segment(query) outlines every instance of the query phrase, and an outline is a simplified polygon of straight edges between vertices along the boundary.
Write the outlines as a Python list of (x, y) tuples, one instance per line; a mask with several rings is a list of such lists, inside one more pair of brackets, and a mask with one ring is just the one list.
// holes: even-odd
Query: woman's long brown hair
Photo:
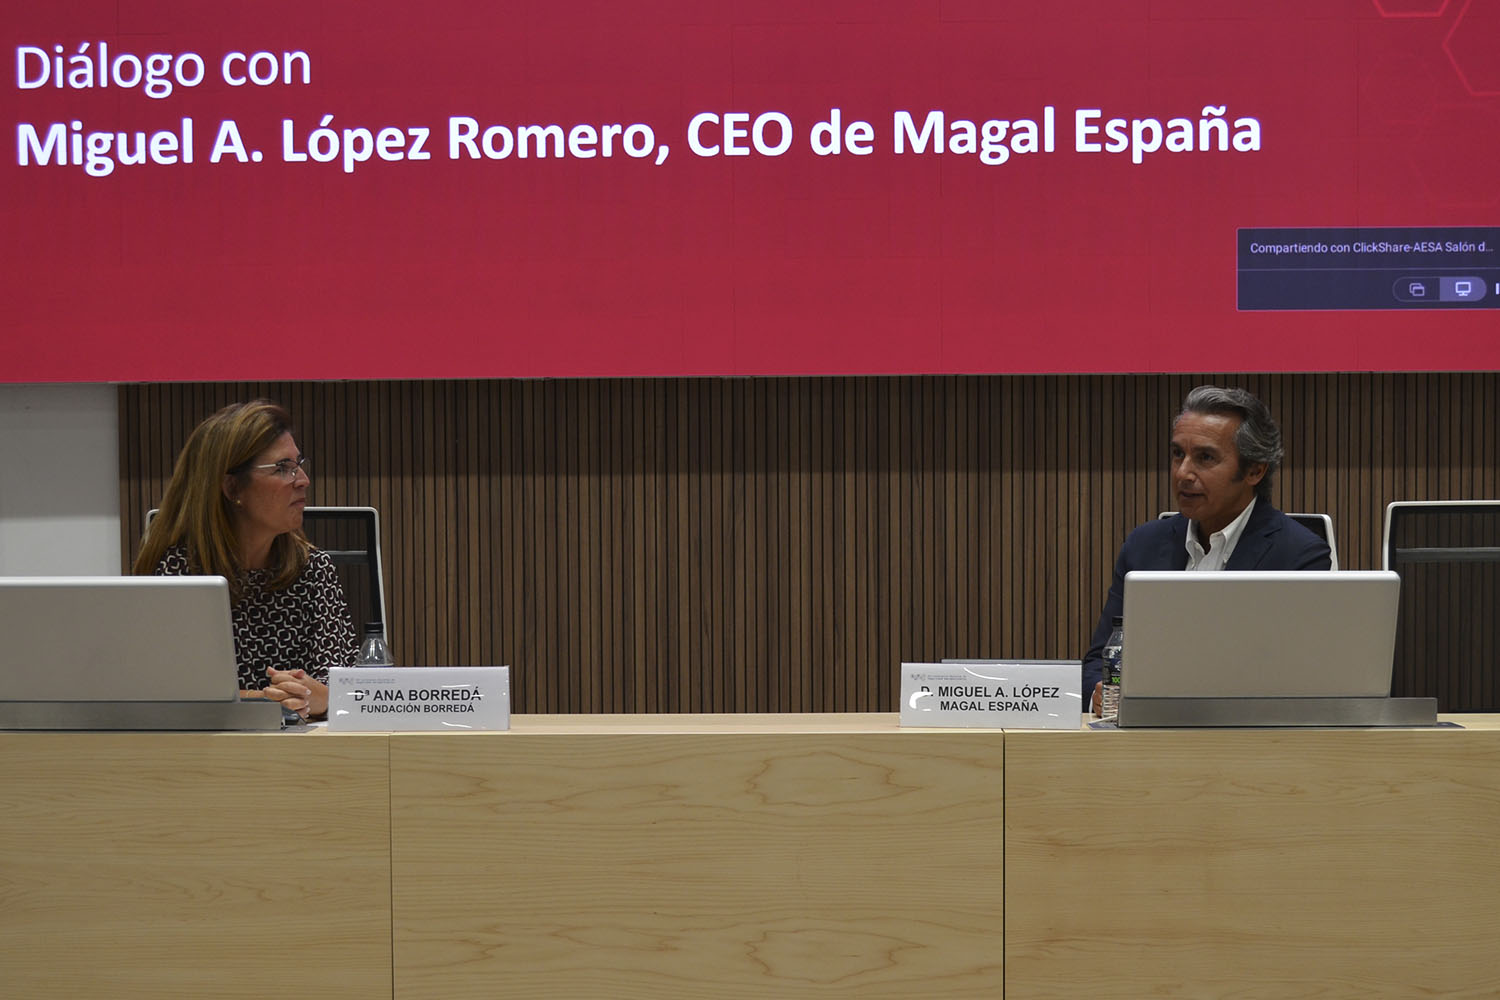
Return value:
[[(231, 475), (243, 486), (249, 483), (252, 462), (291, 429), (290, 417), (282, 407), (268, 400), (259, 399), (222, 408), (197, 426), (179, 454), (158, 513), (148, 527), (132, 572), (139, 575), (151, 575), (172, 545), (184, 547), (192, 573), (226, 576), (234, 601), (239, 601), (245, 569), (240, 563), (230, 500), (223, 491), (224, 476)], [(269, 566), (272, 590), (289, 586), (307, 566), (311, 545), (300, 530), (279, 535), (272, 544)]]

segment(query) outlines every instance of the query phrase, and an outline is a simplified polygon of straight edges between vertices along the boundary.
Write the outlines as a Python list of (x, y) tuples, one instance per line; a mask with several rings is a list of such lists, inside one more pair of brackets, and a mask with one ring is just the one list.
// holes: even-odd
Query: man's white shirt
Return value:
[(1196, 522), (1190, 522), (1186, 536), (1185, 546), (1188, 553), (1187, 571), (1216, 571), (1224, 569), (1240, 538), (1256, 503), (1256, 498), (1252, 496), (1251, 501), (1239, 515), (1227, 526), (1209, 536), (1210, 548), (1205, 552), (1197, 537)]

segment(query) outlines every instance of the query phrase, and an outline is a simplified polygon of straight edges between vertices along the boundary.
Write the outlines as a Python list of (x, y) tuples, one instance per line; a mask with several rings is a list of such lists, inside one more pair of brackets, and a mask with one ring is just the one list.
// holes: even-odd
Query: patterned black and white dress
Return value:
[[(230, 609), (241, 689), (264, 689), (268, 684), (267, 667), (285, 670), (302, 669), (326, 685), (330, 666), (352, 666), (357, 656), (357, 645), (348, 607), (330, 555), (314, 548), (303, 572), (287, 587), (279, 591), (268, 589), (270, 574), (263, 570), (250, 570), (241, 581), (242, 598)], [(169, 548), (155, 570), (156, 575), (190, 575), (187, 553), (180, 545)]]

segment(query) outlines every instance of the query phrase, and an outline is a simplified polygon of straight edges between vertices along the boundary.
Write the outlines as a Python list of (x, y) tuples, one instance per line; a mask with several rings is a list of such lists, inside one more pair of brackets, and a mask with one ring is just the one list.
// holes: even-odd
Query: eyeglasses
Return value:
[(308, 459), (304, 456), (300, 456), (296, 459), (284, 459), (274, 463), (254, 465), (249, 468), (260, 470), (269, 470), (285, 482), (289, 483), (294, 481), (299, 470), (306, 474)]

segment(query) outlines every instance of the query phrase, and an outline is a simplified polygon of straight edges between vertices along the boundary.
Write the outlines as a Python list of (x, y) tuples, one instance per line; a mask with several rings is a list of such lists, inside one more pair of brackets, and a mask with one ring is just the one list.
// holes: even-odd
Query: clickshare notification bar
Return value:
[(1271, 310), (1309, 310), (1500, 309), (1500, 227), (1318, 228), (1238, 229), (1237, 234), (1237, 309), (1244, 311)]

